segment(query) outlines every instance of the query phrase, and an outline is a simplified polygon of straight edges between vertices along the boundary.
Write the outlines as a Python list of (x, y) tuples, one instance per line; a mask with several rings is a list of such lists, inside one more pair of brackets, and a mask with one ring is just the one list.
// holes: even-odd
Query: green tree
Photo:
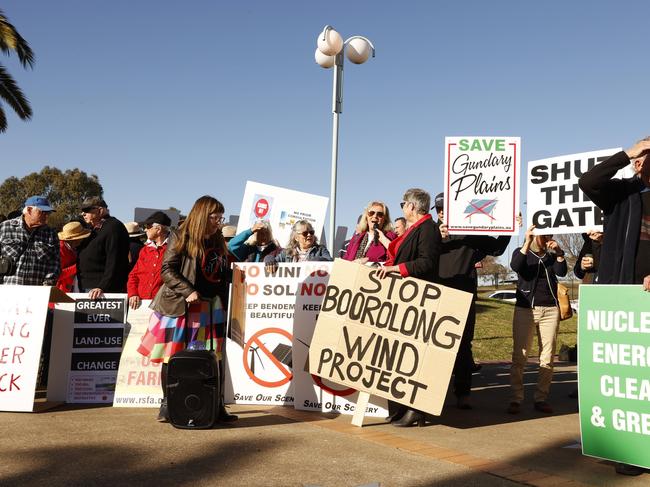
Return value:
[(103, 197), (103, 189), (96, 175), (89, 175), (77, 168), (68, 170), (64, 172), (57, 168), (46, 166), (39, 172), (30, 173), (21, 179), (14, 177), (7, 178), (0, 186), (0, 213), (7, 214), (12, 211), (22, 209), (25, 200), (31, 195), (43, 195), (49, 198), (51, 205), (57, 210), (50, 216), (49, 225), (58, 229), (73, 218), (80, 214), (80, 204), (84, 199), (94, 196)]
[(508, 274), (508, 270), (506, 267), (499, 263), (496, 257), (489, 255), (482, 260), (482, 266), (478, 270), (478, 274), (481, 276), (489, 276), (492, 278), (494, 287), (498, 288), (500, 280), (505, 278)]
[[(12, 51), (16, 53), (20, 62), (26, 69), (28, 67), (33, 68), (34, 56), (33, 52), (26, 41), (17, 31), (0, 9), (0, 48), (5, 54), (10, 55)], [(0, 99), (7, 103), (16, 113), (23, 120), (29, 120), (32, 115), (32, 109), (27, 99), (12, 77), (1, 63), (0, 66)], [(1, 104), (0, 105), (0, 132), (6, 131), (7, 125), (7, 119)]]

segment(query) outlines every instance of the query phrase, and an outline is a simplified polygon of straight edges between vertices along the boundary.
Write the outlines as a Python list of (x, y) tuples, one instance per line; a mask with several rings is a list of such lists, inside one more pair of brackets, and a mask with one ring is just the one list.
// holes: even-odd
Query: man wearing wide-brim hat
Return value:
[(140, 252), (144, 245), (142, 238), (145, 234), (140, 225), (136, 222), (129, 222), (124, 224), (129, 236), (129, 272), (133, 269), (138, 259)]
[(3, 222), (0, 226), (0, 283), (7, 285), (55, 285), (60, 271), (59, 242), (55, 231), (47, 225), (49, 214), (54, 210), (45, 196), (37, 195), (28, 198), (25, 202), (21, 215)]
[(106, 202), (100, 197), (92, 197), (82, 201), (81, 210), (85, 222), (92, 229), (92, 235), (79, 246), (79, 253), (77, 273), (80, 291), (88, 293), (90, 299), (97, 299), (105, 293), (116, 293), (125, 292), (128, 272), (129, 235), (123, 223), (110, 215)]
[(87, 229), (79, 221), (72, 221), (63, 226), (62, 231), (58, 233), (60, 245), (61, 273), (57, 282), (57, 287), (64, 292), (75, 292), (75, 280), (77, 272), (77, 248), (83, 241), (91, 235), (91, 230)]

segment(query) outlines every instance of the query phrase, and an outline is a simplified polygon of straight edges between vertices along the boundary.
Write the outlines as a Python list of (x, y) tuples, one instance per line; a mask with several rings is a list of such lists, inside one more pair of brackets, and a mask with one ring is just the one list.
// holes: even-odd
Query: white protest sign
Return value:
[(391, 273), (384, 280), (376, 277), (377, 269), (338, 259), (334, 265), (311, 344), (309, 356), (309, 372), (342, 385), (385, 398), (436, 415), (441, 412), (472, 298), (471, 294), (417, 279), (401, 277), (398, 273)]
[(521, 142), (519, 137), (463, 136), (463, 137), (445, 137), (445, 163), (444, 167), (445, 187), (444, 215), (450, 234), (478, 235), (487, 234), (514, 235), (518, 234), (517, 216), (520, 210), (519, 200), (520, 196), (520, 162)]
[(64, 295), (54, 288), (42, 286), (15, 286), (5, 285), (0, 287), (0, 411), (19, 411), (28, 412), (33, 411), (37, 378), (42, 348), (46, 317), (51, 294), (54, 300), (66, 299)]
[[(614, 148), (560, 156), (528, 162), (527, 209), (527, 226), (536, 225), (535, 234), (559, 234), (580, 233), (592, 230), (602, 231), (603, 219), (602, 211), (579, 189), (578, 180), (582, 174), (621, 150)], [(632, 174), (625, 170), (620, 170), (615, 177), (630, 177)]]
[(73, 293), (68, 295), (76, 302), (59, 304), (55, 307), (52, 346), (52, 360), (55, 366), (51, 368), (48, 383), (48, 400), (64, 400), (69, 403), (112, 403), (122, 347), (126, 305), (126, 293), (105, 294), (103, 299), (89, 300), (87, 293)]
[(257, 221), (264, 220), (270, 222), (275, 238), (283, 247), (287, 245), (293, 224), (300, 220), (305, 220), (311, 223), (317, 236), (321, 235), (329, 198), (255, 182), (247, 181), (245, 190), (237, 230), (237, 234), (249, 228)]
[(160, 376), (161, 364), (152, 362), (146, 357), (140, 354), (137, 350), (148, 327), (150, 318), (153, 312), (149, 307), (151, 300), (143, 300), (139, 308), (135, 310), (128, 308), (127, 321), (125, 328), (125, 338), (117, 375), (115, 391), (113, 402), (113, 407), (159, 407), (163, 397)]

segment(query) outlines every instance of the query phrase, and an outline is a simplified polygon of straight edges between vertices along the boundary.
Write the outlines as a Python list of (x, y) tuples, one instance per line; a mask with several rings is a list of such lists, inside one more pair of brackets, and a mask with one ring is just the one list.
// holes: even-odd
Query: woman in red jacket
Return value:
[(73, 221), (66, 224), (58, 235), (60, 243), (60, 251), (61, 271), (57, 283), (57, 288), (66, 293), (73, 292), (75, 285), (75, 279), (77, 271), (77, 253), (76, 249), (84, 239), (90, 235), (91, 231), (83, 226), (79, 221)]

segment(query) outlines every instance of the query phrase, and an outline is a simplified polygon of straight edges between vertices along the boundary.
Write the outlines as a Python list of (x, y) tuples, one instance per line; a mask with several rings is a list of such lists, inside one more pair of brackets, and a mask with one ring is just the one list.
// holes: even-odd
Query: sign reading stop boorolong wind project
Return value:
[(462, 137), (445, 137), (445, 162), (444, 166), (445, 186), (445, 197), (444, 201), (445, 221), (451, 234), (482, 235), (482, 234), (517, 235), (519, 228), (515, 220), (519, 212), (520, 189), (519, 191), (521, 142), (519, 137), (463, 136)]

